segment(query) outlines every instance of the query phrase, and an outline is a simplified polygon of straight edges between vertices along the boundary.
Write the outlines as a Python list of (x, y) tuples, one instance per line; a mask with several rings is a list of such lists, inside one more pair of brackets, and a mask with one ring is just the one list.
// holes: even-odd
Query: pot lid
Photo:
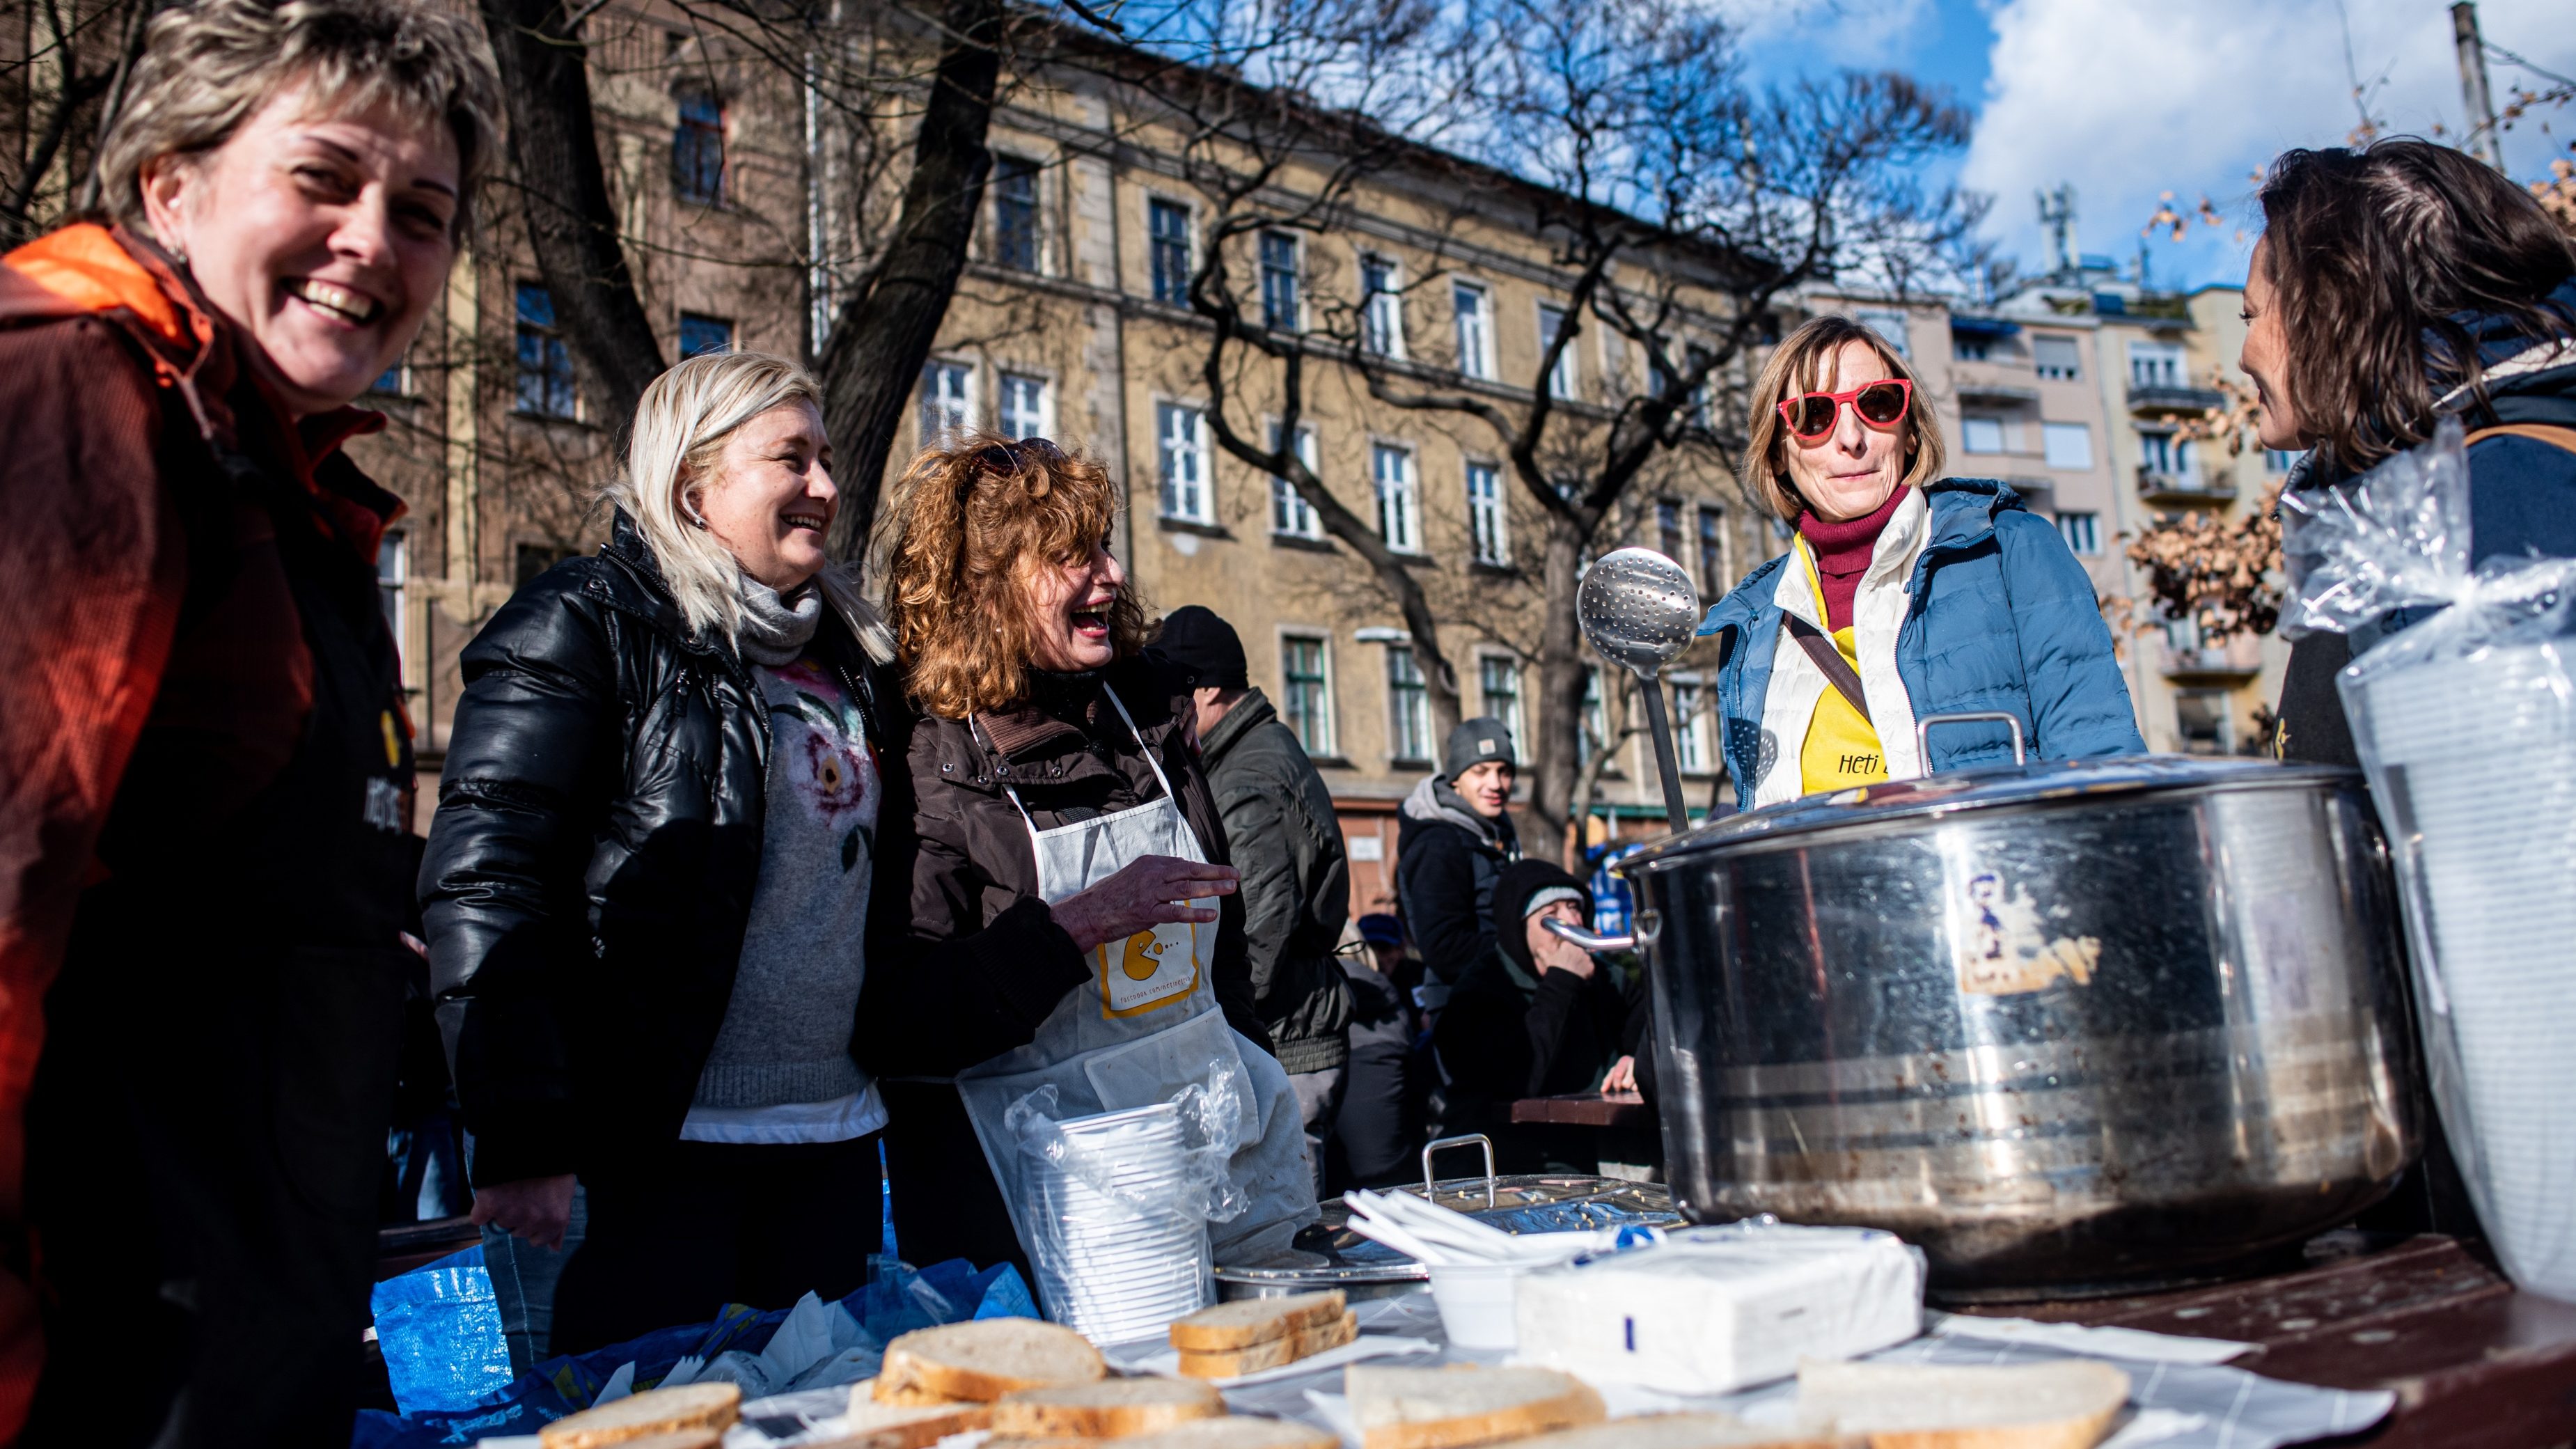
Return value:
[(2146, 754), (2097, 759), (1991, 766), (1849, 788), (1733, 815), (1683, 834), (1653, 842), (1613, 867), (1624, 876), (1685, 856), (1850, 827), (1936, 817), (1972, 810), (2031, 809), (2140, 793), (2189, 793), (2242, 789), (2298, 789), (2334, 785), (2360, 786), (2361, 772), (2346, 767), (2287, 763), (2255, 758)]

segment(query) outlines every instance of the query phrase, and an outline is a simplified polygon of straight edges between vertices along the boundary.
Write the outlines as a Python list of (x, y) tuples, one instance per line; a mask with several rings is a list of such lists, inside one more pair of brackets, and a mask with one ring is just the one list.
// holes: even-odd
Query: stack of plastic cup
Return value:
[(2403, 876), (2434, 1095), (2480, 1217), (2508, 1275), (2528, 1290), (2576, 1300), (2576, 1049), (2576, 796), (2576, 678), (2555, 644), (2499, 647), (2380, 672), (2362, 682), (2354, 700), (2381, 810)]
[(1100, 1343), (1118, 1343), (1160, 1335), (1173, 1320), (1206, 1306), (1213, 1300), (1207, 1233), (1202, 1218), (1165, 1206), (1181, 1194), (1184, 1166), (1182, 1125), (1175, 1105), (1158, 1105), (1064, 1121), (1057, 1125), (1071, 1144), (1115, 1190), (1115, 1197), (1044, 1159), (1034, 1162), (1030, 1182), (1035, 1230), (1042, 1240), (1033, 1251), (1048, 1317)]

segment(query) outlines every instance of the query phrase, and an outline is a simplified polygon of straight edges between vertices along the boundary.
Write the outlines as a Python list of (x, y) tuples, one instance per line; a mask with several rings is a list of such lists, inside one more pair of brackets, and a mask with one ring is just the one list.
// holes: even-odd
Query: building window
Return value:
[(1259, 253), (1264, 327), (1274, 332), (1293, 332), (1301, 330), (1299, 243), (1294, 234), (1272, 231), (1262, 233), (1259, 240)]
[(1520, 674), (1518, 661), (1510, 657), (1487, 655), (1479, 660), (1479, 678), (1483, 713), (1502, 722), (1511, 739), (1516, 758), (1528, 759), (1526, 743), (1523, 738), (1523, 719), (1519, 686)]
[(712, 91), (700, 86), (683, 89), (677, 96), (677, 119), (673, 139), (672, 162), (674, 187), (681, 200), (705, 206), (720, 206), (725, 198), (724, 115), (722, 104)]
[(2142, 431), (2138, 434), (2143, 466), (2149, 474), (2180, 478), (2191, 474), (2195, 460), (2192, 442), (2167, 431)]
[(944, 446), (973, 427), (972, 385), (973, 373), (971, 365), (959, 362), (934, 361), (924, 366), (920, 422), (921, 447)]
[(1602, 679), (1599, 666), (1586, 665), (1584, 672), (1584, 689), (1579, 718), (1578, 765), (1587, 762), (1602, 748), (1607, 736), (1606, 710), (1602, 689)]
[(1389, 644), (1386, 651), (1390, 718), (1390, 754), (1396, 762), (1420, 762), (1432, 759), (1430, 717), (1426, 683), (1415, 653), (1410, 644)]
[(2187, 385), (2187, 376), (2181, 346), (2169, 343), (2131, 342), (2128, 347), (2131, 386), (2142, 388), (2179, 388)]
[(1468, 519), (1475, 562), (1496, 567), (1508, 566), (1506, 518), (1499, 466), (1471, 461), (1465, 468)]
[(2050, 380), (2077, 380), (2081, 375), (2079, 344), (2075, 338), (2061, 335), (2035, 334), (2031, 339), (2035, 371), (2040, 378)]
[(1041, 210), (1038, 178), (1042, 168), (1036, 160), (996, 154), (993, 169), (993, 261), (1000, 266), (1030, 272), (1041, 270)]
[(379, 543), (376, 566), (380, 600), (388, 629), (396, 645), (398, 679), (401, 675), (399, 657), (404, 647), (408, 564), (407, 534), (400, 530), (385, 532)]
[(1459, 281), (1453, 285), (1453, 309), (1456, 321), (1457, 368), (1462, 374), (1470, 378), (1490, 380), (1496, 375), (1492, 341), (1490, 295), (1483, 286)]
[(2004, 425), (2000, 418), (1971, 416), (1961, 418), (1963, 451), (1970, 454), (1999, 454), (2005, 452)]
[(1983, 362), (1990, 360), (1993, 339), (1988, 335), (1953, 332), (1953, 352), (1955, 360)]
[(1862, 311), (1855, 314), (1855, 319), (1885, 340), (1900, 358), (1910, 358), (1909, 330), (1905, 313), (1892, 311)]
[(577, 396), (569, 350), (557, 327), (550, 292), (542, 285), (522, 283), (516, 287), (517, 328), (516, 411), (547, 418), (571, 419), (577, 415)]
[(1659, 552), (1678, 563), (1682, 563), (1686, 557), (1686, 539), (1683, 531), (1681, 505), (1674, 500), (1660, 499), (1655, 502), (1655, 519)]
[(1157, 429), (1161, 511), (1164, 518), (1207, 525), (1214, 523), (1204, 423), (1200, 409), (1177, 404), (1157, 404)]
[(1701, 685), (1676, 679), (1673, 684), (1672, 712), (1675, 740), (1677, 766), (1684, 774), (1704, 774), (1708, 772), (1705, 722), (1701, 717)]
[(2264, 469), (2268, 474), (2283, 475), (2291, 471), (2305, 455), (2304, 450), (2264, 449)]
[(1283, 714), (1310, 756), (1324, 757), (1334, 754), (1325, 640), (1317, 637), (1289, 635), (1282, 638)]
[(2060, 512), (2058, 516), (2059, 529), (2071, 551), (2080, 555), (2094, 555), (2099, 553), (2098, 515), (2092, 512)]
[(730, 352), (734, 345), (734, 325), (732, 321), (683, 312), (680, 317), (680, 352), (682, 359), (713, 353)]
[(513, 573), (514, 587), (524, 587), (537, 579), (554, 566), (572, 555), (572, 551), (552, 545), (522, 542), (515, 544), (513, 552)]
[[(1275, 535), (1319, 541), (1324, 535), (1318, 514), (1287, 477), (1273, 475), (1271, 529)], [(1311, 474), (1319, 474), (1315, 429), (1306, 424), (1297, 428), (1295, 456)], [(1274, 422), (1270, 429), (1270, 446), (1276, 452), (1280, 442), (1279, 426)]]
[(1364, 254), (1360, 260), (1362, 287), (1362, 346), (1366, 352), (1400, 360), (1406, 354), (1398, 264), (1387, 258)]
[[(1574, 346), (1570, 341), (1557, 359), (1547, 378), (1547, 391), (1552, 398), (1570, 399), (1576, 395), (1579, 376)], [(1538, 312), (1540, 345), (1543, 352), (1565, 330), (1567, 323), (1565, 308), (1541, 302)]]
[(2234, 748), (2232, 713), (2228, 693), (2220, 690), (2183, 690), (2175, 694), (2177, 734), (2182, 752), (2190, 754), (2223, 755), (2232, 753)]
[(1711, 603), (1724, 596), (1730, 585), (1726, 567), (1722, 508), (1703, 504), (1697, 511), (1697, 533), (1699, 580), (1703, 604)]
[(1420, 551), (1420, 515), (1413, 451), (1400, 446), (1379, 444), (1372, 449), (1372, 476), (1377, 496), (1382, 537), (1391, 549), (1408, 553)]
[(2093, 455), (2088, 424), (2048, 422), (2042, 426), (2045, 462), (2052, 468), (2068, 470), (2090, 470), (2093, 466)]
[(1055, 429), (1047, 380), (1041, 377), (1005, 372), (999, 378), (998, 421), (1000, 432), (1013, 439), (1051, 437)]
[(1153, 200), (1149, 202), (1149, 241), (1152, 291), (1155, 301), (1186, 306), (1192, 266), (1191, 219), (1189, 208), (1176, 202)]

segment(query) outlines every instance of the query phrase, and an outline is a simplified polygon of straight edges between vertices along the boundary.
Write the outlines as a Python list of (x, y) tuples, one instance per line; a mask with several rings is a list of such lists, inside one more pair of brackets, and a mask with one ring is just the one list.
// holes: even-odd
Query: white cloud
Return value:
[[(2205, 193), (2216, 201), (2230, 224), (2220, 232), (2196, 225), (2190, 243), (2153, 242), (2153, 266), (2159, 283), (2240, 278), (2244, 252), (2231, 233), (2253, 228), (2250, 173), (2286, 147), (2341, 144), (2357, 121), (2335, 0), (2004, 0), (1990, 12), (1995, 38), (1979, 131), (1963, 167), (1963, 183), (1995, 194), (1997, 239), (2032, 266), (2046, 265), (2048, 243), (2036, 223), (2033, 192), (2066, 180), (2078, 188), (2080, 248), (2133, 260), (2141, 227), (2167, 189), (2185, 211)], [(2371, 91), (2371, 109), (2394, 131), (2429, 133), (2437, 122), (2458, 134), (2462, 109), (2447, 6), (2427, 0), (2349, 0), (2352, 62)], [(2561, 73), (2576, 71), (2576, 28), (2567, 24), (2566, 0), (2484, 0), (2480, 8), (2485, 37)], [(2576, 106), (2527, 120), (2506, 138), (2507, 162), (2516, 175), (2536, 175), (2576, 129)], [(2518, 73), (2499, 64), (2490, 69), (2499, 97)]]
[[(1749, 51), (1767, 67), (1775, 65), (1787, 70), (1856, 68), (1867, 69), (1900, 63), (1921, 38), (1935, 15), (1934, 0), (1733, 0), (1722, 7)], [(1830, 62), (1821, 68), (1812, 62)]]

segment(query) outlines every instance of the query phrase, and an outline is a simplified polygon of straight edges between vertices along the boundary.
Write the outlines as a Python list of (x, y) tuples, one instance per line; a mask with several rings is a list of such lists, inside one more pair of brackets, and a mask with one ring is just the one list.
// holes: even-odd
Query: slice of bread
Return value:
[(1173, 1322), (1167, 1331), (1171, 1346), (1186, 1353), (1239, 1350), (1255, 1344), (1276, 1340), (1339, 1321), (1346, 1312), (1345, 1296), (1340, 1289), (1282, 1297), (1240, 1300), (1210, 1307)]
[(1013, 1391), (1052, 1384), (1095, 1381), (1106, 1376), (1107, 1366), (1096, 1349), (1074, 1330), (1032, 1319), (996, 1318), (933, 1327), (899, 1335), (886, 1349), (872, 1396), (882, 1404), (922, 1404), (926, 1394), (940, 1400), (994, 1401)]
[(1542, 1368), (1456, 1366), (1435, 1369), (1391, 1367), (1362, 1363), (1345, 1370), (1345, 1392), (1362, 1436), (1363, 1449), (1444, 1449), (1497, 1443), (1604, 1420), (1604, 1403), (1594, 1390), (1569, 1374)]
[(1752, 1425), (1730, 1415), (1719, 1413), (1675, 1413), (1624, 1418), (1510, 1442), (1509, 1449), (1861, 1449), (1865, 1442)]
[(1117, 1449), (1340, 1449), (1340, 1440), (1332, 1433), (1297, 1422), (1265, 1418), (1230, 1416), (1193, 1421), (1170, 1429), (1119, 1441)]
[(849, 1405), (844, 1414), (848, 1438), (832, 1442), (862, 1449), (926, 1449), (948, 1435), (990, 1427), (991, 1406), (971, 1401), (946, 1401), (918, 1406), (881, 1403), (874, 1398), (875, 1380), (865, 1380), (851, 1386)]
[(1165, 1378), (1141, 1377), (1044, 1386), (1009, 1393), (994, 1404), (992, 1426), (999, 1435), (1117, 1438), (1165, 1429), (1187, 1421), (1222, 1416), (1225, 1410), (1221, 1395), (1207, 1385)]
[(1866, 1437), (1872, 1449), (2090, 1449), (2103, 1438), (2127, 1401), (2131, 1381), (2121, 1369), (2094, 1360), (2064, 1360), (2038, 1364), (1964, 1367), (1812, 1361), (1800, 1366), (1798, 1409), (1801, 1424), (1845, 1437)]
[(617, 1449), (720, 1449), (724, 1431), (713, 1428), (699, 1429), (647, 1434), (642, 1437), (618, 1442)]
[(1284, 1337), (1257, 1342), (1238, 1349), (1214, 1352), (1182, 1351), (1179, 1355), (1180, 1371), (1189, 1377), (1205, 1379), (1227, 1379), (1287, 1364), (1352, 1342), (1357, 1337), (1356, 1314), (1346, 1310), (1335, 1320), (1296, 1331)]
[(543, 1426), (538, 1434), (543, 1449), (601, 1449), (658, 1434), (711, 1429), (720, 1431), (736, 1421), (741, 1400), (740, 1388), (730, 1383), (717, 1382), (643, 1391), (604, 1406), (581, 1411)]

